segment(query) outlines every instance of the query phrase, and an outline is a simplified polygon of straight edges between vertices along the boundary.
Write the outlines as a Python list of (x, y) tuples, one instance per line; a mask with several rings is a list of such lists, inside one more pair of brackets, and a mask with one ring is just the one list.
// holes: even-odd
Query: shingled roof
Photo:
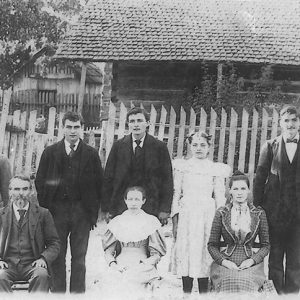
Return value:
[(258, 63), (270, 63), (288, 65), (300, 65), (300, 0), (97, 0), (91, 2), (84, 10), (78, 23), (74, 25), (57, 51), (56, 57), (75, 60), (98, 61), (122, 61), (126, 60), (143, 61), (162, 61), (166, 60), (185, 61), (198, 61), (202, 60), (215, 61), (228, 61)]

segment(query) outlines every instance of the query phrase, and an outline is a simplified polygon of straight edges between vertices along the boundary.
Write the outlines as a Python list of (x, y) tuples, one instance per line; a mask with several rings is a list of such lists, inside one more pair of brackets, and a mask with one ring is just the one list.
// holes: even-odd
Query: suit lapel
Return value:
[[(29, 232), (31, 242), (33, 243), (37, 224), (38, 222), (40, 213), (39, 208), (37, 205), (30, 204), (28, 211)], [(32, 243), (32, 249), (34, 249), (34, 245)]]
[(63, 160), (65, 153), (65, 148), (64, 139), (57, 143), (57, 146), (54, 157), (54, 163), (57, 169), (57, 174), (62, 174), (61, 170), (63, 165)]
[[(129, 167), (131, 163), (133, 153), (132, 138), (132, 134), (125, 136), (122, 144), (122, 152), (124, 159), (124, 163), (126, 167)], [(143, 148), (145, 145), (145, 140), (144, 143)]]
[(250, 208), (251, 223), (250, 226), (250, 233), (248, 233), (245, 239), (245, 244), (251, 240), (254, 236), (256, 232), (259, 225), (260, 220), (259, 218), (260, 214), (256, 214), (258, 213), (254, 211), (257, 209), (253, 206), (251, 207)]
[(282, 172), (282, 154), (283, 140), (282, 135), (281, 135), (276, 138), (275, 139), (272, 146), (273, 156), (271, 167), (271, 173), (276, 174), (278, 174), (279, 179), (281, 182)]
[(222, 221), (223, 225), (225, 229), (231, 237), (234, 240), (232, 241), (237, 241), (237, 237), (236, 237), (234, 232), (231, 227), (231, 211), (232, 203), (230, 206), (226, 206), (226, 210), (222, 211), (223, 216)]
[(155, 138), (148, 134), (147, 133), (144, 142), (145, 152), (145, 170), (149, 170), (153, 164), (153, 139)]

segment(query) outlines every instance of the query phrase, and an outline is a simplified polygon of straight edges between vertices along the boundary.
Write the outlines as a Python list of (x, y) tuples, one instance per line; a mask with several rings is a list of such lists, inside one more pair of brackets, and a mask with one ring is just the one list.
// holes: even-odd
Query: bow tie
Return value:
[(295, 138), (293, 139), (289, 139), (289, 137), (286, 141), (286, 143), (298, 143), (298, 140)]

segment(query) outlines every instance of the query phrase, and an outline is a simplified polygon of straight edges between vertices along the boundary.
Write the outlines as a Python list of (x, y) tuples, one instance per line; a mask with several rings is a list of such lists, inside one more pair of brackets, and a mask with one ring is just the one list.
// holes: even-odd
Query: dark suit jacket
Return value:
[[(34, 204), (30, 204), (28, 212), (29, 224), (29, 230), (30, 240), (33, 252), (35, 259), (43, 257), (46, 261), (49, 267), (54, 260), (55, 260), (59, 253), (60, 249), (60, 243), (59, 239), (54, 223), (52, 216), (48, 210), (39, 206)], [(12, 219), (13, 211), (12, 204), (11, 204), (0, 210), (0, 258), (5, 261), (10, 238), (11, 231), (12, 225)]]
[[(280, 205), (279, 207), (281, 193), (282, 171), (282, 147), (284, 142), (281, 135), (274, 139), (267, 141), (261, 151), (257, 168), (253, 191), (254, 205), (261, 206), (265, 209), (270, 226), (275, 228), (282, 225), (277, 223), (278, 216), (280, 213)], [(295, 180), (296, 187), (297, 208), (298, 206), (297, 216), (300, 217), (300, 150), (298, 154), (296, 181)]]
[[(80, 197), (83, 207), (88, 214), (92, 226), (97, 223), (98, 213), (101, 197), (103, 177), (103, 172), (100, 159), (96, 149), (95, 149), (81, 141), (82, 145), (81, 145), (80, 170), (79, 186), (80, 190)], [(65, 147), (64, 140), (59, 142), (46, 148), (42, 155), (38, 169), (35, 182), (39, 204), (44, 207), (52, 211), (54, 207), (54, 197), (62, 197), (62, 195), (57, 195), (58, 188), (62, 179), (63, 158), (65, 151)]]
[(4, 206), (6, 206), (8, 203), (9, 198), (8, 193), (9, 182), (11, 178), (11, 173), (10, 164), (6, 156), (0, 155), (0, 192), (1, 196), (0, 203), (2, 199), (3, 205)]
[[(163, 142), (156, 139), (152, 136), (147, 134), (144, 141), (143, 147), (145, 150), (145, 175), (147, 198), (143, 208), (147, 213), (156, 215), (160, 212), (170, 212), (171, 204), (173, 193), (173, 181), (171, 160), (166, 146)], [(106, 164), (104, 176), (104, 190), (102, 211), (109, 212), (114, 215), (122, 213), (126, 208), (124, 201), (124, 193), (128, 185), (130, 174), (130, 165), (133, 152), (131, 135), (127, 135), (114, 143), (111, 150)]]
[[(227, 259), (226, 255), (231, 256), (235, 249), (238, 243), (238, 239), (231, 227), (231, 212), (232, 204), (229, 204), (218, 209), (214, 218), (211, 230), (211, 232), (208, 244), (208, 250), (215, 262), (221, 264), (223, 259)], [(256, 264), (261, 263), (266, 255), (268, 254), (270, 249), (269, 238), (268, 225), (265, 213), (261, 208), (256, 208), (250, 204), (249, 204), (251, 220), (250, 231), (247, 235), (243, 244), (246, 256), (253, 259)], [(252, 249), (257, 235), (259, 235), (260, 244), (260, 248), (257, 253), (253, 253)], [(226, 246), (225, 255), (220, 251), (221, 235), (223, 238)]]

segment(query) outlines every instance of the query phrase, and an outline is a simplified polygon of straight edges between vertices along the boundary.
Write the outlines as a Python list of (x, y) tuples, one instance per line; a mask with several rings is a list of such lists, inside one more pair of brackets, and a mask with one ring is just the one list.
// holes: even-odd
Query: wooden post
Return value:
[(4, 139), (5, 135), (6, 123), (9, 111), (9, 107), (12, 91), (11, 87), (10, 89), (3, 91), (3, 103), (1, 115), (0, 126), (0, 153), (2, 153), (3, 149)]
[(85, 91), (86, 74), (87, 66), (85, 62), (82, 62), (81, 76), (80, 85), (79, 95), (78, 104), (78, 113), (82, 114), (83, 104), (84, 97)]
[(217, 67), (217, 99), (220, 99), (221, 97), (221, 88), (223, 77), (223, 64), (221, 63), (219, 63)]

